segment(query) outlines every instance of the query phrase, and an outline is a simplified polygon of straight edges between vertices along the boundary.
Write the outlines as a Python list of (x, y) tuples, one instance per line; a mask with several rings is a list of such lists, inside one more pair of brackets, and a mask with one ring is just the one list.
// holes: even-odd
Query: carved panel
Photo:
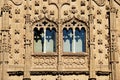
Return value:
[(63, 67), (66, 69), (77, 69), (81, 68), (82, 69), (87, 67), (87, 59), (86, 61), (85, 57), (73, 56), (64, 56), (63, 59)]
[(32, 65), (34, 69), (56, 69), (57, 67), (57, 57), (53, 56), (37, 56), (39, 57), (34, 57), (34, 59), (32, 61)]

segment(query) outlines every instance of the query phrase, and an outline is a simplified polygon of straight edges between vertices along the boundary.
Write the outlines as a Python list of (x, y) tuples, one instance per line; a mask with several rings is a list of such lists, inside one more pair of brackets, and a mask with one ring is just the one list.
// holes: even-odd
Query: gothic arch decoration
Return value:
[(23, 0), (10, 0), (14, 5), (18, 6), (22, 4), (23, 2)]
[(34, 22), (32, 26), (34, 27), (32, 27), (33, 33), (32, 32), (33, 38), (33, 49), (34, 53), (45, 53), (48, 52), (46, 53), (51, 52), (49, 53), (53, 52), (56, 52), (56, 42), (57, 36), (56, 38), (57, 31), (56, 33), (57, 29), (57, 24), (54, 22), (50, 20), (46, 17), (42, 18), (41, 19)]
[[(88, 28), (87, 23), (75, 17), (72, 18), (63, 22), (63, 24), (62, 28), (63, 34), (62, 33), (63, 37), (63, 44), (62, 42), (63, 46), (63, 52), (71, 52), (75, 53), (82, 52), (87, 52), (88, 49), (87, 48), (88, 45), (85, 44), (89, 41), (87, 39), (89, 32), (88, 33), (89, 29), (88, 31), (89, 27)], [(67, 44), (67, 49), (66, 47)]]
[(92, 0), (99, 6), (104, 6), (106, 1), (107, 0)]
[(120, 4), (120, 0), (115, 0), (115, 1), (119, 6)]

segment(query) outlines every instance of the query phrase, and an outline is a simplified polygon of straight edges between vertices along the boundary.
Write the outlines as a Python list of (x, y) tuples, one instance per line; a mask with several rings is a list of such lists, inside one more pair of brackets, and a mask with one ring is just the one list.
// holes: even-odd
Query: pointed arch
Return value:
[(63, 52), (76, 52), (74, 53), (79, 52), (85, 52), (86, 50), (86, 31), (88, 27), (86, 23), (85, 22), (78, 19), (74, 17), (72, 19), (68, 20), (66, 20), (63, 24), (63, 28), (62, 26), (63, 30)]
[(56, 23), (52, 21), (45, 17), (43, 18), (42, 18), (38, 20), (36, 20), (33, 24), (34, 27), (33, 28), (34, 36), (33, 34), (34, 38), (34, 45), (33, 43), (34, 48), (34, 52), (36, 53), (43, 52), (43, 53), (50, 52), (55, 52), (56, 50), (56, 33), (57, 27)]

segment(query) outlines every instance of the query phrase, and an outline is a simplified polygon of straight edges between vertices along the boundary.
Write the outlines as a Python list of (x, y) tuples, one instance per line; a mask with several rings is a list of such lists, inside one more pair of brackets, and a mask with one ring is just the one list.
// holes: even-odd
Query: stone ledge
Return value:
[(23, 80), (31, 80), (31, 78), (23, 78)]

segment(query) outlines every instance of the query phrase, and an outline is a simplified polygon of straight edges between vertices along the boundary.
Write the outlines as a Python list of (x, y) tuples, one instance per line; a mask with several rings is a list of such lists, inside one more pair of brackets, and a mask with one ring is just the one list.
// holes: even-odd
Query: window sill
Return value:
[(48, 52), (44, 53), (40, 52), (42, 53), (33, 53), (32, 56), (56, 56), (59, 55), (55, 52)]
[(88, 56), (88, 53), (84, 52), (79, 52), (75, 53), (71, 52), (63, 52), (62, 56)]

